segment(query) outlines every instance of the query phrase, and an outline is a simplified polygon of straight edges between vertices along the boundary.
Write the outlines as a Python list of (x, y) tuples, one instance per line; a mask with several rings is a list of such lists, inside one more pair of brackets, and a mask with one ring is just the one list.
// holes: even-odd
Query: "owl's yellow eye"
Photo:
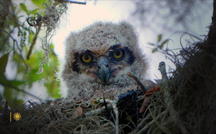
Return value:
[(118, 49), (114, 51), (113, 52), (113, 57), (116, 59), (121, 59), (124, 55), (124, 54), (123, 50), (119, 49)]
[(81, 60), (85, 63), (91, 63), (93, 61), (93, 57), (89, 54), (85, 54), (81, 56)]

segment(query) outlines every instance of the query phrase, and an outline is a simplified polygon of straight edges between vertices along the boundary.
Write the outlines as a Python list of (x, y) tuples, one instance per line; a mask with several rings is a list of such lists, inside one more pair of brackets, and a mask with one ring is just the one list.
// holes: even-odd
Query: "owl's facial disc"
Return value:
[(75, 55), (76, 60), (73, 63), (73, 70), (79, 73), (80, 72), (85, 73), (86, 75), (91, 77), (95, 79), (99, 79), (103, 84), (109, 84), (112, 80), (110, 79), (115, 79), (116, 76), (121, 74), (118, 73), (124, 71), (124, 69), (130, 66), (134, 62), (135, 58), (132, 52), (128, 47), (124, 47), (120, 45), (114, 45), (102, 53), (98, 53), (101, 51), (91, 50), (93, 51), (87, 50), (85, 50), (85, 51), (81, 53), (77, 53), (77, 55)]

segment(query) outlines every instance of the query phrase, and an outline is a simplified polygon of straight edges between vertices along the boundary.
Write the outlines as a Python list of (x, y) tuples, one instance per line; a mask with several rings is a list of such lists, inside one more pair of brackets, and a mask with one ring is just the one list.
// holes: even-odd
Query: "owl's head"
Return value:
[(143, 56), (140, 51), (137, 44), (137, 39), (132, 27), (126, 23), (117, 24), (109, 23), (96, 23), (92, 25), (81, 31), (76, 33), (72, 33), (67, 39), (66, 44), (66, 63), (64, 67), (63, 75), (63, 79), (66, 80), (68, 88), (75, 88), (71, 83), (76, 84), (80, 83), (84, 84), (91, 84), (95, 85), (95, 83), (105, 85), (110, 85), (117, 84), (121, 82), (127, 82), (125, 77), (129, 71), (140, 77), (144, 76), (144, 73), (146, 69), (146, 65), (143, 59)]

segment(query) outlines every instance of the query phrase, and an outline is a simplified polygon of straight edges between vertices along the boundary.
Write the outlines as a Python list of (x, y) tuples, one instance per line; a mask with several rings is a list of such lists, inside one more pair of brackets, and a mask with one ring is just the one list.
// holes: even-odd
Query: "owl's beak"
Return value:
[(106, 84), (109, 80), (111, 76), (111, 71), (109, 63), (109, 59), (107, 57), (103, 56), (99, 57), (99, 58), (97, 62), (97, 64), (98, 70), (97, 68), (97, 73), (96, 73), (98, 77), (102, 82)]

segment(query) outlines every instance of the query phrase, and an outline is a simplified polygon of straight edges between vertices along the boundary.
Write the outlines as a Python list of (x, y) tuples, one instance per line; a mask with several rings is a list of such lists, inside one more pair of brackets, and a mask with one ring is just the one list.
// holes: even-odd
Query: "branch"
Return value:
[[(117, 105), (117, 101), (113, 100), (105, 99), (106, 102), (110, 103), (108, 106), (108, 108), (111, 108), (112, 107), (115, 114), (115, 118), (116, 116), (115, 121), (115, 130), (116, 134), (119, 134), (119, 114)], [(103, 107), (90, 111), (85, 113), (84, 116), (90, 116), (99, 114), (106, 110), (106, 108), (104, 105)], [(98, 100), (100, 103), (104, 103), (104, 101), (105, 100), (102, 99)]]
[(76, 4), (79, 4), (86, 5), (86, 2), (81, 2), (73, 0), (64, 0), (64, 1)]
[(213, 14), (212, 21), (215, 25), (216, 19), (216, 0), (214, 0), (213, 3)]
[(40, 101), (41, 103), (42, 101), (42, 99), (24, 90), (20, 89), (19, 88), (14, 86), (10, 84), (1, 82), (0, 84), (4, 86), (5, 87), (11, 88), (18, 91), (26, 94)]
[(38, 29), (37, 28), (36, 33), (33, 39), (30, 47), (27, 55), (27, 56), (28, 61), (30, 57), (34, 47), (36, 43), (37, 38), (41, 28), (41, 24), (39, 24)]
[(147, 89), (145, 87), (140, 81), (137, 77), (130, 73), (127, 74), (127, 75), (132, 78), (132, 79), (136, 81), (137, 85), (140, 86), (141, 90), (145, 93)]

